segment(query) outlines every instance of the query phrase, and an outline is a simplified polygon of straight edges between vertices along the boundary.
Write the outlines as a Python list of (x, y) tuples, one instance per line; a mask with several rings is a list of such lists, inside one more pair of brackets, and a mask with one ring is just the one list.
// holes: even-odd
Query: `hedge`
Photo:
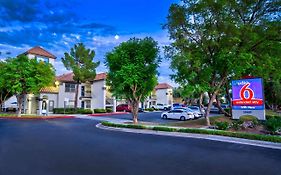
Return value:
[(91, 114), (94, 112), (90, 109), (77, 108), (76, 110), (73, 108), (54, 108), (53, 113), (56, 114)]
[(248, 139), (253, 140), (258, 140), (265, 141), (276, 142), (281, 143), (281, 137), (277, 136), (267, 135), (254, 134), (238, 132), (233, 132), (217, 130), (198, 129), (194, 128), (183, 128), (181, 129), (158, 126), (153, 127), (141, 125), (133, 125), (121, 124), (117, 124), (109, 122), (102, 122), (102, 125), (112, 127), (129, 128), (142, 129), (146, 129), (158, 131), (175, 132), (190, 133), (203, 134), (212, 135), (216, 135), (232, 137)]
[(106, 113), (107, 112), (106, 109), (99, 108), (101, 109), (98, 108), (96, 109), (94, 109), (94, 113)]

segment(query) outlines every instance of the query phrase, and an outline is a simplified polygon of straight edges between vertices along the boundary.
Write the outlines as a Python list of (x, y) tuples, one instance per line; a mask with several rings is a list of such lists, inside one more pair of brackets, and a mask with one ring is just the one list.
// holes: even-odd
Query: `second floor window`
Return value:
[(65, 92), (75, 92), (76, 86), (76, 84), (68, 83), (66, 83), (65, 86)]

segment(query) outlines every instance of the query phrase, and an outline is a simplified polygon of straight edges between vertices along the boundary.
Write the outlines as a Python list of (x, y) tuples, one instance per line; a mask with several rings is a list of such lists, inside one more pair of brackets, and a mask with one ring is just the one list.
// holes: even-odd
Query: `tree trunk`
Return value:
[(231, 96), (229, 92), (229, 85), (227, 82), (226, 87), (226, 94), (229, 105), (230, 110), (230, 114), (232, 117), (232, 103)]
[(230, 114), (224, 110), (221, 106), (221, 103), (217, 95), (216, 98), (216, 102), (217, 100), (216, 107), (218, 107), (219, 111), (223, 113), (225, 116), (230, 117), (231, 117), (231, 114)]
[(201, 93), (200, 95), (199, 104), (199, 108), (201, 113), (204, 114), (203, 109), (204, 109), (203, 100), (204, 93)]
[(17, 98), (18, 109), (17, 116), (20, 117), (21, 117), (22, 107), (23, 95), (21, 94), (16, 96)]
[(135, 100), (134, 99), (131, 103), (131, 108), (133, 120), (133, 124), (137, 124), (138, 122), (138, 115), (139, 101)]
[(79, 83), (78, 81), (76, 86), (75, 93), (75, 97), (74, 104), (74, 108), (76, 111), (78, 104), (78, 99), (79, 87)]
[(218, 92), (218, 90), (214, 92), (213, 93), (212, 95), (210, 94), (211, 95), (209, 101), (208, 106), (206, 110), (205, 116), (206, 120), (206, 125), (209, 126), (211, 125), (210, 122), (209, 118), (210, 110), (214, 100), (215, 100), (216, 96)]

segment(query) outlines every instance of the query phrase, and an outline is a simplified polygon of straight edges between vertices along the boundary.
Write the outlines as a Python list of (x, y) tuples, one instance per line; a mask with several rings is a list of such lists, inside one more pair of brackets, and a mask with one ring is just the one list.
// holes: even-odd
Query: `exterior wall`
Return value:
[[(65, 84), (67, 83), (60, 83), (59, 87), (58, 100), (58, 108), (64, 108), (65, 106), (65, 100), (68, 99), (70, 103), (75, 101), (75, 92), (65, 92)], [(81, 94), (81, 85), (79, 85), (78, 94), (78, 99), (80, 99), (79, 98)], [(79, 108), (81, 105), (81, 101), (82, 100), (78, 100), (78, 106)]]
[[(35, 57), (35, 56), (40, 59), (43, 59), (48, 57), (43, 57), (31, 54), (27, 54), (27, 57), (30, 59), (34, 59)], [(54, 67), (55, 60), (51, 58), (47, 58), (49, 59), (49, 63), (53, 65)]]
[(163, 104), (172, 105), (173, 102), (172, 89), (160, 89), (156, 90), (156, 102), (159, 103)]
[(106, 84), (105, 80), (100, 80), (102, 81), (97, 81), (93, 82), (92, 87), (91, 85), (92, 89), (92, 109), (101, 108), (105, 109), (106, 105)]

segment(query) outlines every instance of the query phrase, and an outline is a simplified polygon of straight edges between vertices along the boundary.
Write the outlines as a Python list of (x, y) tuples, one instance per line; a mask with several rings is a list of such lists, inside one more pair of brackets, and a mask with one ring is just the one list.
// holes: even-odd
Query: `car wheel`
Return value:
[(163, 118), (166, 119), (167, 119), (167, 115), (163, 115)]
[(180, 119), (181, 121), (185, 121), (187, 119), (183, 116), (181, 116)]

